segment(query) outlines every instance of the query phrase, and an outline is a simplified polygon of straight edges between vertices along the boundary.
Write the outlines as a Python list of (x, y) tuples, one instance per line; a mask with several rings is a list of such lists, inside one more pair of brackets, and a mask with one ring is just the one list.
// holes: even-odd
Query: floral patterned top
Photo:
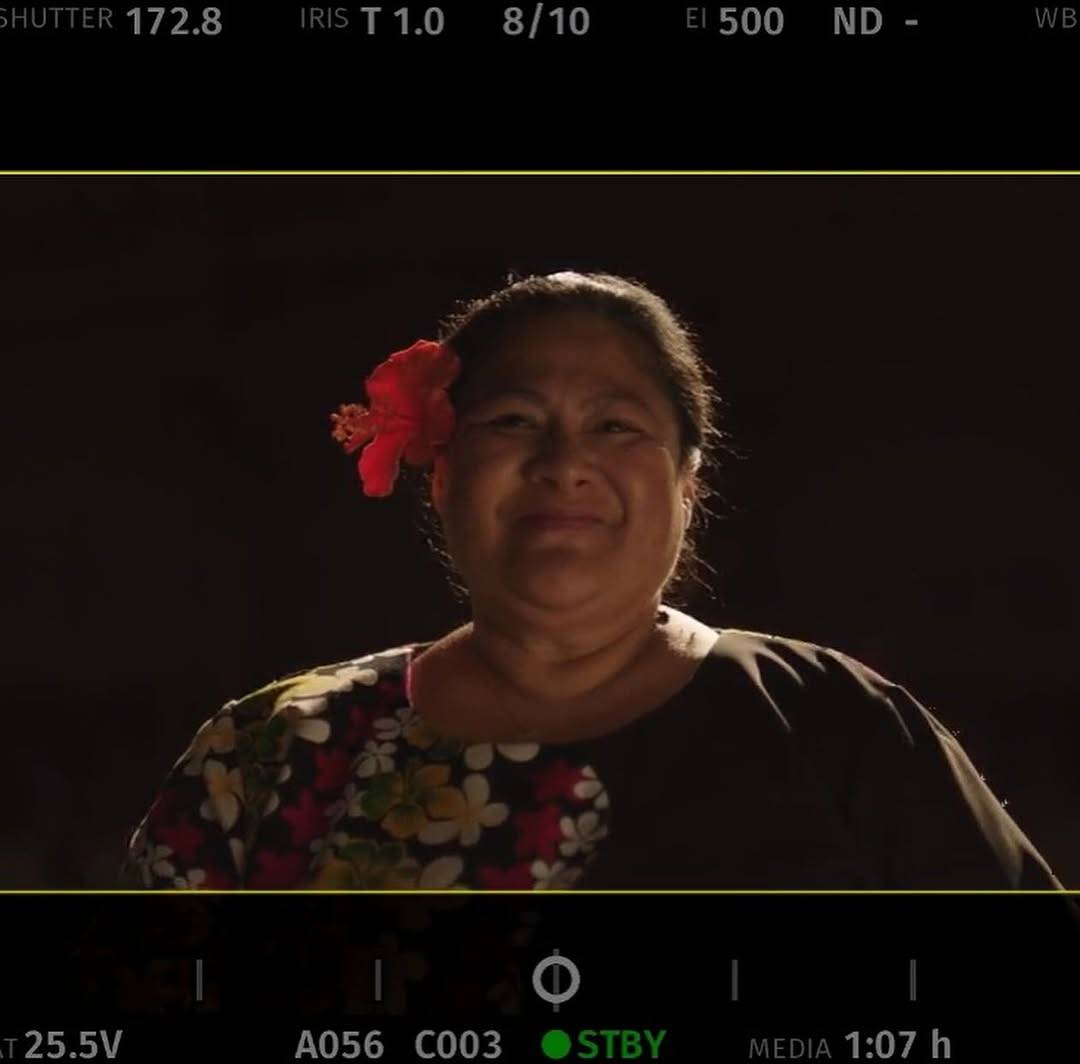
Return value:
[(425, 644), (415, 644), (287, 676), (223, 707), (200, 728), (187, 752), (180, 758), (131, 841), (128, 863), (147, 887), (393, 889), (539, 889), (572, 887), (608, 832), (609, 798), (593, 767), (561, 748), (528, 743), (467, 745), (438, 736), (407, 702), (405, 679), (411, 656)]
[(409, 661), (429, 644), (417, 643), (289, 675), (223, 707), (200, 728), (131, 838), (125, 870), (129, 883), (158, 888), (470, 889), (653, 888), (824, 889), (1061, 888), (1045, 861), (1000, 804), (947, 727), (904, 689), (840, 652), (797, 639), (720, 628), (717, 642), (685, 688), (666, 703), (608, 735), (572, 744), (463, 744), (439, 735), (408, 702)]

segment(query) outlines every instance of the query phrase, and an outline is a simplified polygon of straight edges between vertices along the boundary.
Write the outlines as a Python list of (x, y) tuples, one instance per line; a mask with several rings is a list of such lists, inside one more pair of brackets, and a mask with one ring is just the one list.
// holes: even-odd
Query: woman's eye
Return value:
[(527, 427), (532, 425), (532, 421), (524, 415), (513, 413), (507, 413), (490, 420), (488, 424), (499, 427), (516, 428), (524, 426)]
[[(538, 427), (538, 423), (536, 419), (530, 416), (519, 413), (508, 412), (487, 420), (485, 424), (492, 427), (511, 430), (524, 429), (532, 429)], [(617, 419), (606, 419), (600, 423), (600, 430), (605, 434), (622, 434), (639, 431), (635, 426)]]

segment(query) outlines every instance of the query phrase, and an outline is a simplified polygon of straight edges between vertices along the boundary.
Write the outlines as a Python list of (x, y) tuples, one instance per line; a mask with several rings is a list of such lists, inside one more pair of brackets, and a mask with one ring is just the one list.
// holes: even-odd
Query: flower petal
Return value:
[(235, 796), (231, 793), (221, 793), (216, 795), (211, 799), (218, 821), (225, 830), (229, 830), (235, 825), (239, 815), (239, 804)]
[(225, 785), (225, 781), (227, 777), (227, 771), (223, 762), (208, 758), (204, 761), (203, 770), (203, 775), (207, 785), (208, 790), (212, 792), (217, 788)]
[(465, 777), (462, 788), (470, 807), (481, 808), (486, 804), (490, 794), (490, 786), (485, 775), (478, 773), (474, 773)]
[(239, 839), (233, 838), (229, 840), (229, 848), (233, 863), (238, 876), (242, 877), (244, 873), (246, 853), (243, 842)]
[(364, 448), (358, 463), (358, 471), (364, 486), (364, 493), (369, 496), (385, 496), (391, 493), (400, 468), (401, 455), (408, 443), (411, 433), (400, 431), (378, 433), (375, 439)]
[(457, 819), (449, 819), (429, 822), (422, 827), (417, 836), (420, 841), (432, 845), (448, 842), (461, 832), (461, 821)]
[(427, 818), (424, 812), (416, 806), (407, 806), (401, 805), (394, 808), (382, 819), (382, 826), (395, 838), (402, 839), (414, 835), (427, 824)]
[(355, 870), (350, 862), (331, 856), (322, 865), (313, 878), (310, 879), (307, 885), (309, 889), (348, 889), (355, 886)]
[(310, 742), (319, 743), (325, 742), (329, 737), (331, 730), (330, 724), (326, 720), (320, 719), (305, 719), (297, 720), (294, 726), (294, 731), (297, 736)]
[(492, 763), (494, 756), (494, 747), (489, 743), (469, 744), (464, 753), (464, 760), (467, 767), (473, 770), (481, 770), (486, 768)]
[(425, 790), (446, 784), (450, 776), (450, 765), (446, 763), (431, 763), (420, 768), (411, 776), (411, 786), (417, 790)]
[(538, 743), (511, 743), (507, 744), (498, 744), (497, 748), (500, 754), (508, 760), (515, 762), (526, 762), (536, 757), (540, 749)]
[(441, 820), (448, 818), (459, 819), (467, 813), (467, 801), (461, 790), (451, 786), (433, 788), (425, 797), (425, 806), (429, 815)]
[[(448, 388), (453, 382), (460, 370), (460, 359), (450, 346), (443, 344), (434, 344), (435, 350), (427, 349), (429, 356), (426, 366), (426, 373), (425, 382), (429, 388), (438, 389)], [(424, 340), (417, 343), (431, 343)]]
[(479, 823), (486, 827), (493, 827), (497, 826), (505, 821), (509, 815), (509, 806), (505, 803), (500, 802), (487, 805), (481, 810), (478, 819)]
[(423, 869), (419, 878), (418, 886), (423, 889), (444, 889), (449, 887), (459, 878), (464, 868), (464, 863), (461, 858), (454, 856), (444, 856), (434, 860)]
[(433, 447), (424, 437), (422, 428), (418, 428), (411, 437), (403, 452), (404, 461), (412, 465), (421, 466), (431, 461), (434, 455)]

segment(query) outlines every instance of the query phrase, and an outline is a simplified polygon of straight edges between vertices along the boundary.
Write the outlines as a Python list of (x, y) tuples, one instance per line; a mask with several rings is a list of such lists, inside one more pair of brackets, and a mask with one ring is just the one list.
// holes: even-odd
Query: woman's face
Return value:
[[(643, 364), (637, 339), (594, 315), (561, 311), (538, 319), (486, 362), (457, 399), (455, 435), (434, 466), (432, 494), (454, 563), (468, 586), (474, 606), (543, 618), (571, 608), (611, 620), (611, 610), (642, 608), (656, 598), (674, 568), (692, 506), (693, 482), (679, 473), (680, 436), (675, 411), (662, 388)], [(558, 520), (559, 515), (582, 515), (586, 520)]]

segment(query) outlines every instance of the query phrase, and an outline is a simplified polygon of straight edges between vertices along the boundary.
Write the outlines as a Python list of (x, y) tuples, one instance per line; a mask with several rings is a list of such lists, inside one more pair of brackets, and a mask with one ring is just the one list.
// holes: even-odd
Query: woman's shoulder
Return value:
[(403, 694), (409, 661), (414, 652), (428, 644), (419, 642), (401, 644), (352, 658), (308, 666), (282, 675), (225, 703), (219, 711), (241, 719), (267, 718), (286, 709), (317, 713), (331, 697), (366, 691)]
[(708, 667), (714, 683), (727, 690), (732, 683), (752, 693), (756, 702), (769, 710), (788, 732), (839, 726), (879, 725), (883, 719), (894, 727), (899, 724), (896, 708), (896, 695), (906, 695), (902, 687), (857, 658), (834, 647), (794, 637), (741, 628), (717, 627), (718, 637), (709, 657)]
[(794, 679), (805, 681), (841, 673), (852, 680), (865, 685), (868, 691), (895, 685), (865, 662), (837, 648), (791, 636), (774, 634), (756, 630), (727, 627), (713, 627), (719, 636), (711, 651), (714, 657), (733, 662), (750, 671), (756, 671), (769, 662)]
[(330, 793), (347, 782), (356, 759), (397, 733), (416, 734), (418, 730), (410, 718), (405, 684), (410, 654), (423, 644), (412, 643), (293, 671), (227, 702), (199, 727), (192, 741), (163, 781), (146, 815), (131, 837), (126, 880), (136, 873), (145, 886), (234, 886), (244, 881), (284, 887), (298, 882), (310, 855), (305, 847), (263, 853), (254, 872), (245, 866), (262, 824), (280, 808), (287, 826), (302, 834), (321, 822), (312, 795)]
[(904, 759), (912, 750), (936, 752), (943, 740), (952, 739), (948, 731), (925, 706), (900, 685), (852, 655), (828, 645), (794, 637), (744, 629), (723, 628), (710, 655), (711, 704), (726, 710), (716, 718), (740, 730), (746, 742), (781, 743), (785, 749), (798, 751), (807, 764), (817, 765), (823, 778), (834, 779), (849, 775), (854, 764)]
[(785, 749), (798, 751), (800, 771), (810, 793), (829, 793), (876, 870), (875, 881), (886, 887), (904, 889), (1010, 887), (1061, 889), (1045, 860), (1006, 813), (945, 722), (902, 686), (846, 652), (804, 640), (739, 629), (721, 629), (712, 657), (717, 684), (715, 704), (722, 705), (722, 694), (734, 695), (729, 702), (752, 709), (741, 717), (750, 736), (783, 737)]

